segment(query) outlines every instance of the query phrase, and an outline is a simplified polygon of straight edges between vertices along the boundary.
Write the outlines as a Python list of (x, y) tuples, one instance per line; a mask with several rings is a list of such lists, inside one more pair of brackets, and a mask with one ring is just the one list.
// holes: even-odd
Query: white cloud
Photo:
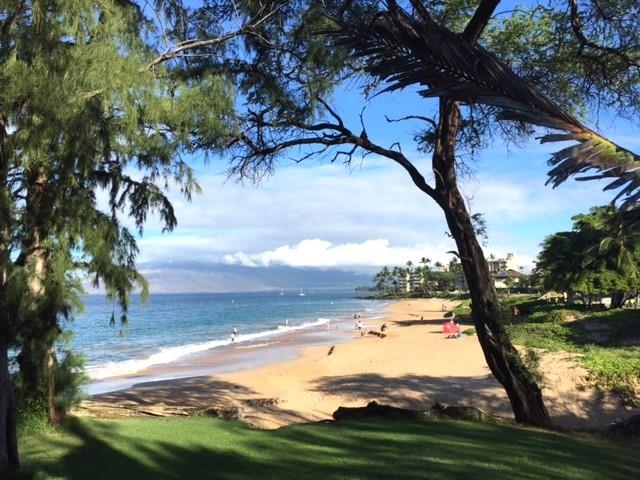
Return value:
[[(191, 204), (177, 197), (173, 199), (179, 223), (175, 233), (159, 235), (161, 227), (157, 221), (149, 223), (140, 242), (140, 261), (180, 261), (189, 260), (226, 261), (252, 265), (279, 263), (290, 265), (338, 266), (361, 265), (402, 265), (408, 260), (416, 261), (425, 256), (434, 260), (449, 261), (446, 252), (455, 248), (448, 235), (444, 215), (433, 201), (415, 187), (404, 170), (392, 162), (369, 157), (360, 167), (349, 170), (340, 165), (318, 164), (283, 166), (258, 188), (225, 181), (225, 177), (206, 173), (198, 175), (204, 194), (196, 196)], [(536, 256), (544, 236), (571, 227), (571, 216), (610, 200), (609, 194), (601, 191), (602, 186), (591, 182), (568, 182), (556, 189), (544, 186), (546, 166), (535, 166), (539, 171), (533, 172), (507, 168), (503, 171), (488, 172), (486, 166), (478, 164), (480, 174), (474, 179), (461, 179), (461, 187), (469, 199), (472, 213), (483, 213), (487, 222), (489, 237), (488, 251), (500, 256), (512, 253), (523, 257), (522, 265), (529, 265)]]
[(361, 243), (351, 243), (335, 245), (328, 241), (319, 239), (308, 239), (291, 246), (287, 245), (279, 247), (273, 250), (250, 254), (243, 252), (227, 255), (223, 259), (228, 263), (255, 266), (285, 265), (298, 267), (307, 266), (323, 267), (404, 265), (408, 260), (418, 263), (422, 257), (430, 258), (434, 264), (438, 260), (446, 264), (451, 256), (445, 252), (452, 249), (452, 245), (417, 245), (408, 247), (392, 246), (388, 240), (384, 239), (369, 240)]

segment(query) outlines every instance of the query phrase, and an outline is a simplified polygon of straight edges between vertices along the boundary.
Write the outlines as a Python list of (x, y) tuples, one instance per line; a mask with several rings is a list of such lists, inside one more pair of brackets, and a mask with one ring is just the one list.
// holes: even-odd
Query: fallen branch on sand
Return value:
[(355, 419), (380, 418), (401, 419), (417, 419), (423, 416), (435, 416), (484, 423), (489, 423), (494, 424), (507, 422), (503, 418), (493, 415), (475, 407), (467, 406), (447, 406), (437, 403), (429, 410), (425, 411), (420, 411), (407, 409), (385, 405), (381, 405), (374, 401), (370, 401), (365, 407), (339, 407), (332, 415), (335, 421)]

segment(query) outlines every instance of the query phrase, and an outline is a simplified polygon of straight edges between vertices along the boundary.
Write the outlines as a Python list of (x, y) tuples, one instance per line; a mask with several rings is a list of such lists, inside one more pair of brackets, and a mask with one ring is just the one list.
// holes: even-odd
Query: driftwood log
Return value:
[(605, 433), (609, 435), (628, 438), (640, 439), (640, 413), (635, 415), (631, 416), (624, 420), (619, 422), (615, 422), (606, 428)]
[(385, 405), (381, 405), (373, 400), (364, 407), (339, 407), (332, 415), (334, 420), (338, 421), (342, 420), (376, 418), (401, 419), (416, 419), (426, 416), (430, 416), (443, 417), (468, 421), (493, 424), (504, 423), (506, 420), (500, 417), (493, 415), (475, 407), (467, 406), (448, 406), (437, 403), (427, 411), (420, 411), (401, 408)]
[(434, 416), (451, 418), (482, 423), (488, 423), (493, 424), (505, 422), (505, 419), (486, 412), (476, 407), (460, 405), (450, 405), (448, 406), (437, 403), (430, 408), (430, 414)]
[(342, 420), (374, 418), (415, 419), (420, 416), (420, 412), (386, 405), (381, 405), (373, 400), (364, 407), (339, 407), (332, 415), (334, 420), (338, 421)]

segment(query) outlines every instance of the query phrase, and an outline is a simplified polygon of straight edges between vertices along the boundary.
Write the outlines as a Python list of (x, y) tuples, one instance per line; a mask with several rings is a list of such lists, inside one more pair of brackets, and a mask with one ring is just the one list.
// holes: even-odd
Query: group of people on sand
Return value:
[[(355, 327), (356, 330), (359, 331), (361, 336), (364, 336), (367, 332), (361, 318), (360, 314), (354, 314), (354, 319), (358, 319), (357, 320)], [(385, 338), (388, 327), (387, 327), (386, 323), (383, 323), (380, 327), (379, 337), (381, 338)]]

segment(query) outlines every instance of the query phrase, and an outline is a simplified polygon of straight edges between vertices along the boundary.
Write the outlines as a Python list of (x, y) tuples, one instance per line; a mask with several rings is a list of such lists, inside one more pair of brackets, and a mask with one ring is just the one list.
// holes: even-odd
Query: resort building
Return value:
[(398, 286), (397, 284), (398, 291), (403, 292), (409, 293), (421, 290), (425, 280), (421, 272), (413, 271), (404, 275), (406, 276), (398, 278)]
[(508, 253), (506, 259), (502, 258), (494, 259), (496, 258), (490, 258), (487, 260), (489, 271), (493, 274), (495, 274), (509, 270), (516, 270), (516, 267), (513, 253)]
[(525, 275), (517, 270), (509, 269), (504, 271), (503, 271), (492, 274), (493, 275), (494, 285), (496, 289), (507, 289), (519, 286), (520, 279)]

